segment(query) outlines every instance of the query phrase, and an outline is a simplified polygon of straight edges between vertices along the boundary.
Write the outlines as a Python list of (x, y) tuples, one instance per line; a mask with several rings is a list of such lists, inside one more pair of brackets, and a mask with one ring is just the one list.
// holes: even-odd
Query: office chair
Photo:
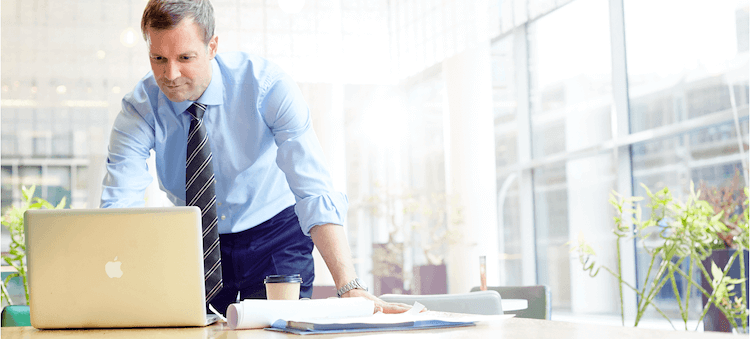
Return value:
[[(528, 300), (528, 308), (524, 310), (506, 312), (506, 314), (515, 314), (517, 318), (524, 318), (545, 319), (549, 320), (551, 317), (551, 297), (549, 287), (545, 285), (537, 285), (533, 286), (488, 286), (488, 290), (497, 291), (503, 299), (524, 299)], [(481, 292), (479, 286), (471, 288), (471, 293)]]
[(393, 302), (413, 305), (415, 301), (425, 306), (428, 310), (433, 311), (488, 315), (499, 315), (503, 313), (500, 294), (495, 291), (483, 291), (481, 292), (476, 292), (457, 294), (416, 295), (385, 294), (380, 296), (380, 299), (387, 302)]
[(27, 326), (31, 326), (30, 321), (30, 313), (28, 305), (10, 305), (3, 308), (1, 317), (2, 319), (1, 327)]

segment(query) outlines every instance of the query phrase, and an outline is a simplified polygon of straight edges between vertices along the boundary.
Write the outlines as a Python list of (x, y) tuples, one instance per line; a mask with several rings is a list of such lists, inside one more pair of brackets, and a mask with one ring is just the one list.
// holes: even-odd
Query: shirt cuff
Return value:
[(312, 227), (325, 224), (332, 224), (345, 225), (348, 208), (348, 199), (345, 194), (338, 192), (331, 192), (333, 193), (316, 196), (308, 197), (301, 200), (295, 205), (295, 213), (297, 214), (302, 231), (306, 236), (310, 236), (309, 232)]

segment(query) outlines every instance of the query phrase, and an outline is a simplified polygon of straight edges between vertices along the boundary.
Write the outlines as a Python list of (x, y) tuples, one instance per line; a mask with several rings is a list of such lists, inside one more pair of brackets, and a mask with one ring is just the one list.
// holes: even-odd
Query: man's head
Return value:
[(213, 9), (208, 0), (150, 0), (145, 9), (142, 20), (141, 26), (144, 37), (149, 47), (149, 55), (152, 69), (159, 88), (171, 101), (180, 102), (187, 100), (196, 101), (204, 92), (211, 80), (211, 66), (210, 62), (216, 54), (218, 43), (218, 37), (214, 35), (214, 22)]

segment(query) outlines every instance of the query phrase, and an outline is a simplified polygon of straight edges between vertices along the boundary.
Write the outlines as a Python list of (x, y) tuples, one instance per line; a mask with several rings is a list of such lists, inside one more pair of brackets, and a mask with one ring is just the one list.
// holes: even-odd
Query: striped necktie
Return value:
[(202, 212), (204, 267), (206, 302), (210, 301), (221, 289), (223, 285), (221, 263), (221, 255), (219, 245), (219, 235), (217, 227), (218, 222), (216, 209), (215, 179), (211, 162), (212, 154), (207, 133), (202, 119), (206, 109), (206, 105), (195, 102), (186, 111), (192, 116), (188, 138), (186, 169), (186, 206), (198, 206)]

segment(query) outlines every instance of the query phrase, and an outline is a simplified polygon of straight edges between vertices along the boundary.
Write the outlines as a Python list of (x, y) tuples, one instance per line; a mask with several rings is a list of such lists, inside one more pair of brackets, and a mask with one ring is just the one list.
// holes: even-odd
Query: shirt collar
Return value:
[[(196, 102), (202, 103), (208, 106), (215, 105), (222, 105), (224, 96), (223, 94), (224, 90), (221, 71), (215, 58), (211, 61), (212, 71), (212, 77), (208, 86), (202, 95)], [(181, 102), (171, 102), (174, 112), (178, 115), (186, 112), (187, 108), (191, 106), (193, 102), (188, 100)]]

